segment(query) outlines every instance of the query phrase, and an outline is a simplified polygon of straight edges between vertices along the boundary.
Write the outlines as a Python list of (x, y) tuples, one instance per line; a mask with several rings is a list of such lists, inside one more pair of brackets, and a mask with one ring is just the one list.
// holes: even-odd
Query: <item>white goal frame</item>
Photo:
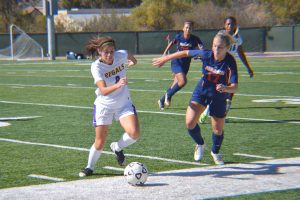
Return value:
[(19, 31), (21, 33), (28, 37), (28, 39), (36, 45), (40, 50), (41, 59), (43, 60), (44, 59), (43, 52), (43, 47), (39, 44), (24, 31), (20, 28), (17, 26), (13, 24), (11, 24), (10, 27), (10, 49), (11, 47), (10, 52), (11, 60), (14, 60), (15, 59), (14, 54), (14, 34), (13, 30), (15, 29)]

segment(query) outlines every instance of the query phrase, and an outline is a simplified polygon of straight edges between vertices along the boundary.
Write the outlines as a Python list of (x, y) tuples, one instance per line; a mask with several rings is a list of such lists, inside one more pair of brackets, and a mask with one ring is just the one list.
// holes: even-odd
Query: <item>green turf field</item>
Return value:
[[(95, 88), (90, 72), (90, 61), (20, 61), (16, 62), (0, 61), (0, 118), (39, 116), (33, 119), (7, 121), (11, 126), (0, 127), (0, 188), (6, 188), (29, 185), (50, 183), (54, 181), (32, 178), (27, 175), (35, 174), (64, 179), (65, 181), (78, 180), (78, 172), (86, 166), (88, 151), (94, 141), (94, 129), (92, 125), (92, 108), (95, 95)], [(248, 58), (255, 72), (255, 79), (250, 79), (239, 60), (239, 89), (234, 98), (232, 108), (228, 116), (225, 128), (225, 138), (221, 149), (225, 163), (242, 163), (270, 159), (300, 157), (300, 58)], [(129, 86), (132, 98), (138, 111), (142, 134), (141, 139), (135, 144), (124, 150), (129, 155), (126, 162), (137, 161), (145, 163), (151, 172), (199, 167), (199, 163), (193, 161), (194, 143), (187, 133), (185, 127), (185, 112), (191, 94), (201, 74), (199, 61), (194, 61), (188, 75), (188, 85), (173, 97), (171, 107), (162, 112), (158, 109), (157, 101), (171, 83), (170, 62), (160, 69), (151, 66), (152, 57), (147, 56), (138, 56), (138, 65), (128, 70)], [(109, 151), (109, 144), (113, 141), (117, 141), (123, 132), (116, 121), (109, 129), (109, 136), (104, 152), (97, 164), (93, 178), (122, 175), (122, 171), (116, 171), (103, 168), (107, 166), (119, 167), (114, 157)], [(210, 155), (211, 135), (209, 120), (200, 127), (207, 146), (202, 164), (213, 165), (213, 161)], [(260, 194), (256, 196), (247, 196), (244, 198), (293, 198), (300, 194), (300, 190), (294, 190), (272, 193)]]

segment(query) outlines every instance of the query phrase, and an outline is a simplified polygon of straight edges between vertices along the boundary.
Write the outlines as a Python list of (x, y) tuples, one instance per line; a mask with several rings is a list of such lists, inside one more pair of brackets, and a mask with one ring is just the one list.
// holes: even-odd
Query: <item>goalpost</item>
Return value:
[(43, 53), (43, 49), (41, 45), (39, 44), (32, 38), (27, 34), (22, 29), (17, 26), (13, 24), (10, 27), (10, 46), (3, 49), (0, 49), (0, 59), (9, 59), (14, 60), (25, 59), (29, 60), (42, 59), (44, 58)]

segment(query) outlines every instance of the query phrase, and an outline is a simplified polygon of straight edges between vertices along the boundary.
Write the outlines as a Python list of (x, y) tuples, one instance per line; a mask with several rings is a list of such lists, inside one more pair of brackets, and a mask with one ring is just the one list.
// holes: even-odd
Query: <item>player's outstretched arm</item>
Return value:
[(152, 65), (154, 66), (161, 67), (167, 62), (173, 59), (187, 57), (189, 57), (188, 52), (188, 50), (183, 50), (185, 51), (179, 51), (175, 53), (164, 56), (158, 58), (154, 58), (152, 61)]

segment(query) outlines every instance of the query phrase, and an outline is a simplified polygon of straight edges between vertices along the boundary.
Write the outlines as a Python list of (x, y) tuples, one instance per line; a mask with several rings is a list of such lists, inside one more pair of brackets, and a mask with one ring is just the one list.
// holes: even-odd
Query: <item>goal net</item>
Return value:
[(32, 38), (27, 34), (20, 28), (15, 25), (11, 25), (10, 28), (10, 46), (7, 47), (3, 49), (0, 49), (0, 59), (9, 59), (14, 60), (25, 59), (30, 60), (43, 59), (43, 49), (41, 45), (39, 44)]

